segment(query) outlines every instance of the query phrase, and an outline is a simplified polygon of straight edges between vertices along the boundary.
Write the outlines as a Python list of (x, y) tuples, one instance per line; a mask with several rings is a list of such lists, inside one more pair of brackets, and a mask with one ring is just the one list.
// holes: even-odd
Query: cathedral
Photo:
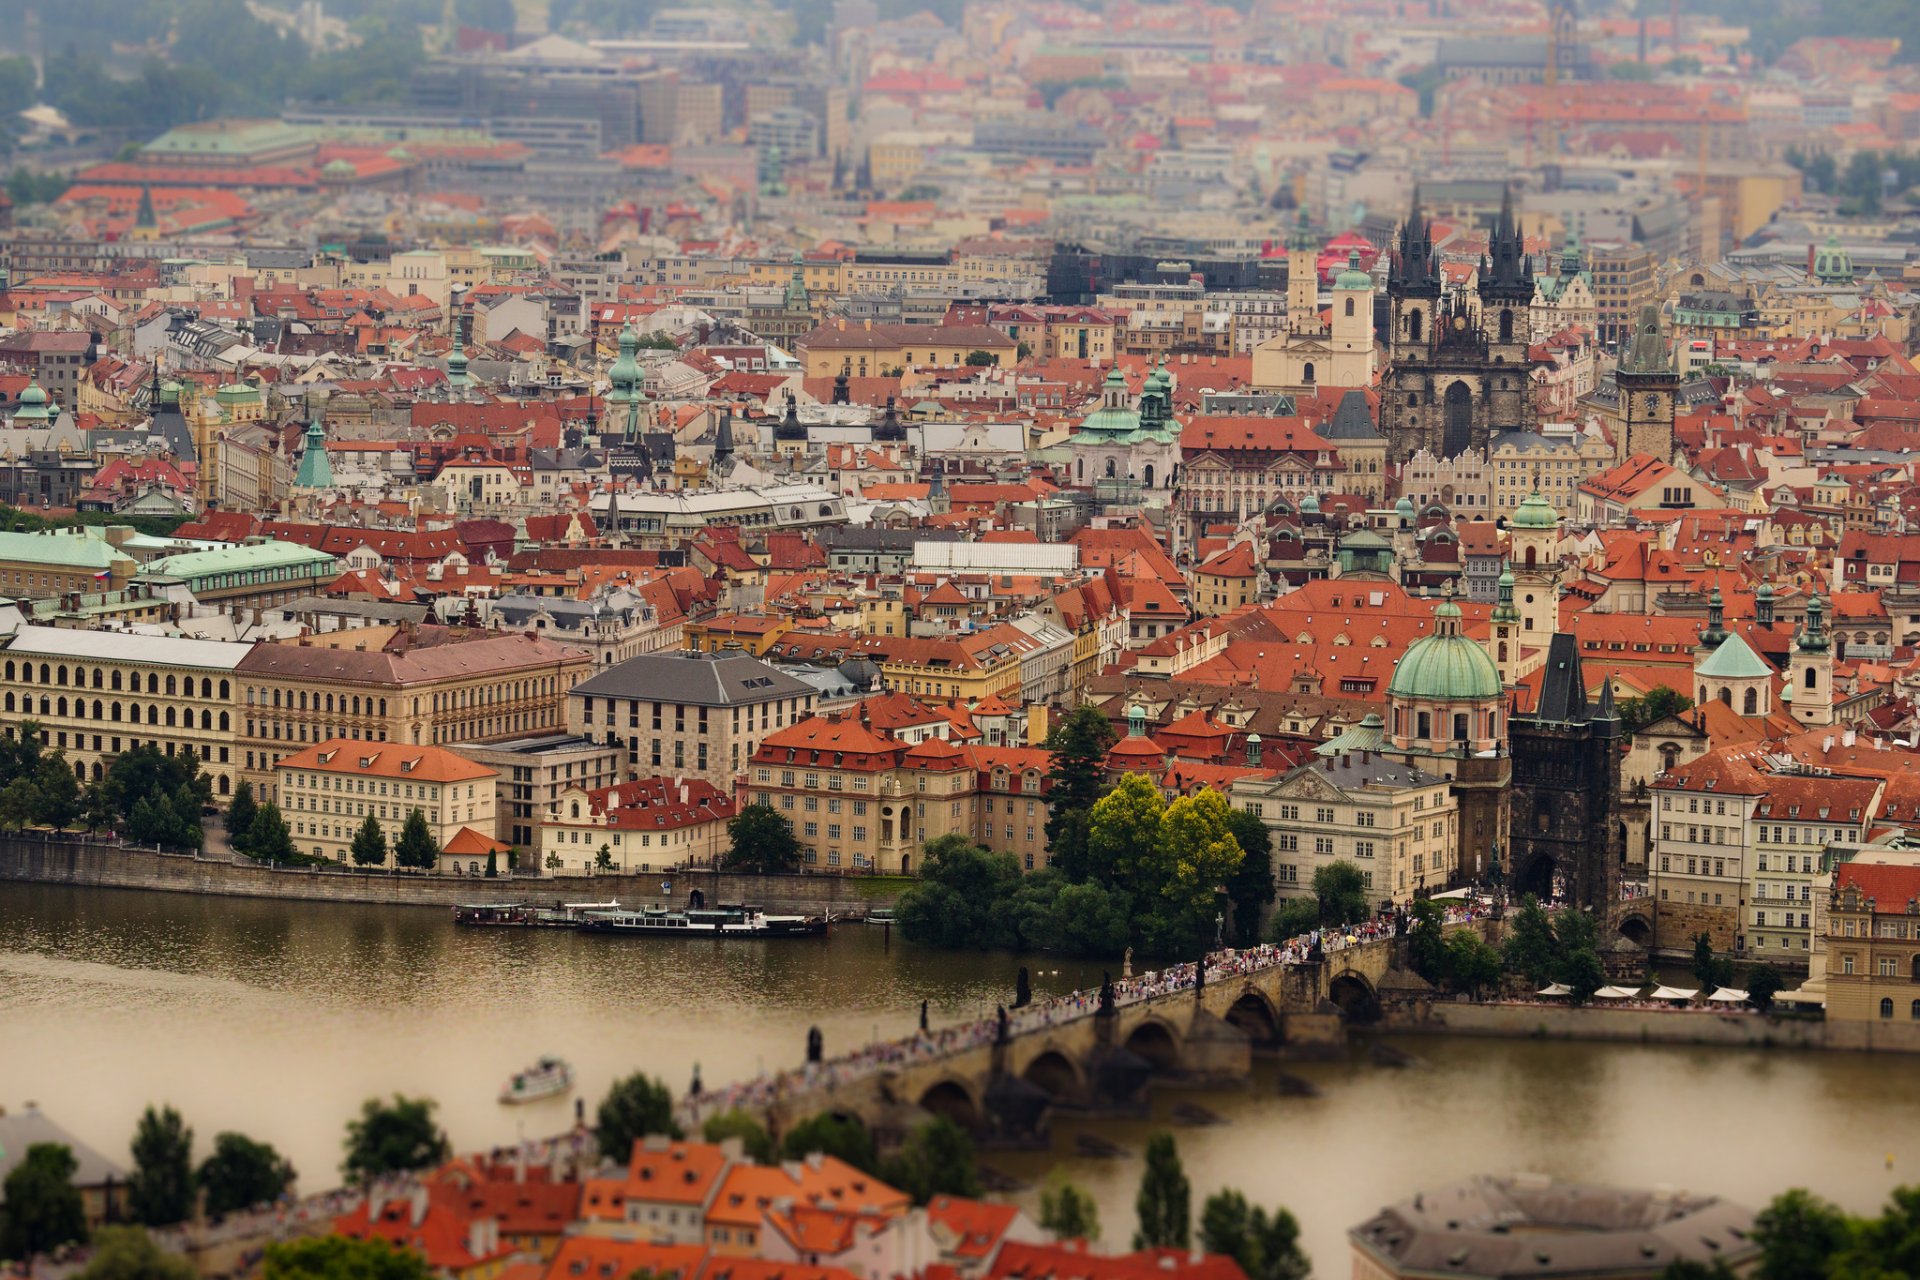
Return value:
[(1399, 236), (1388, 281), (1388, 367), (1382, 381), (1382, 429), (1388, 437), (1390, 462), (1401, 464), (1422, 448), (1437, 458), (1450, 458), (1469, 450), (1483, 450), (1500, 434), (1534, 428), (1528, 352), (1536, 282), (1508, 193), (1479, 266), (1477, 307), (1457, 298), (1443, 298), (1439, 259), (1434, 250), (1431, 224), (1423, 217), (1417, 196)]

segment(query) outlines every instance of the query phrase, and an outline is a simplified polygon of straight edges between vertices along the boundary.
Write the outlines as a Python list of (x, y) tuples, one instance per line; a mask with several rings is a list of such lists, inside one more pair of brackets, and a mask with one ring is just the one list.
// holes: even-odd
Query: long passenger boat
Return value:
[(661, 907), (585, 911), (579, 927), (590, 932), (689, 937), (760, 938), (818, 937), (828, 933), (828, 921), (822, 917), (801, 915), (770, 915), (758, 907), (742, 904), (727, 904), (709, 908), (678, 910)]
[(605, 902), (563, 903), (549, 908), (527, 903), (495, 903), (458, 905), (454, 909), (454, 920), (457, 925), (488, 927), (578, 928), (587, 912), (603, 910), (618, 910), (618, 901), (610, 900)]

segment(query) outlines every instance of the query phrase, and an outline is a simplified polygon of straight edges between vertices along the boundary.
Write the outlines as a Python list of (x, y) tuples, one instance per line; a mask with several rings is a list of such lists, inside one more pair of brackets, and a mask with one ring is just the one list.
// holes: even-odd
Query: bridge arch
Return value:
[(1637, 910), (1626, 912), (1618, 924), (1618, 933), (1637, 945), (1648, 946), (1652, 943), (1653, 932), (1651, 922), (1645, 913)]
[(970, 1132), (979, 1132), (982, 1127), (982, 1112), (969, 1086), (952, 1077), (946, 1077), (931, 1085), (922, 1092), (918, 1100), (919, 1107), (933, 1116), (944, 1116)]
[(1333, 978), (1328, 985), (1328, 999), (1338, 1006), (1349, 1023), (1368, 1024), (1379, 1021), (1381, 1014), (1377, 993), (1373, 985), (1363, 974), (1348, 968)]
[(1169, 1024), (1157, 1018), (1149, 1017), (1140, 1022), (1128, 1035), (1124, 1043), (1124, 1048), (1150, 1063), (1156, 1073), (1176, 1071), (1181, 1067), (1181, 1044), (1178, 1032)]
[(1079, 1065), (1065, 1052), (1050, 1045), (1034, 1056), (1021, 1073), (1024, 1079), (1042, 1089), (1056, 1099), (1080, 1097), (1084, 1089), (1084, 1075)]
[(1280, 1041), (1282, 1032), (1282, 1021), (1272, 1001), (1262, 992), (1255, 988), (1249, 988), (1234, 1001), (1225, 1014), (1225, 1021), (1244, 1030), (1255, 1044), (1271, 1044)]

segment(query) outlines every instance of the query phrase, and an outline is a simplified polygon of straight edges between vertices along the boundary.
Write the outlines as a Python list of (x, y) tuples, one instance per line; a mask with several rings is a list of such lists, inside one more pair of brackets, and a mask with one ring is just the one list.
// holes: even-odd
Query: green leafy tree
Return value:
[(0, 788), (0, 827), (9, 830), (22, 830), (36, 823), (39, 804), (38, 792), (31, 778), (21, 777), (12, 780)]
[(1553, 975), (1561, 954), (1551, 918), (1535, 897), (1528, 895), (1512, 918), (1503, 948), (1503, 958), (1507, 971), (1521, 976), (1536, 990), (1554, 980)]
[(1429, 982), (1438, 983), (1446, 976), (1447, 940), (1444, 928), (1444, 912), (1439, 904), (1430, 900), (1414, 902), (1412, 909), (1412, 923), (1407, 938), (1408, 962), (1414, 972)]
[(1029, 945), (1083, 957), (1108, 958), (1121, 955), (1129, 943), (1132, 917), (1132, 898), (1125, 891), (1092, 882), (1070, 883), (1048, 872), (1034, 872), (1020, 887), (1020, 899), (1032, 909), (1019, 922), (1022, 939)]
[(369, 812), (354, 835), (350, 847), (351, 860), (357, 865), (367, 867), (385, 865), (389, 851), (384, 831), (375, 816)]
[(1829, 1265), (1829, 1276), (1834, 1280), (1886, 1280), (1920, 1276), (1920, 1187), (1907, 1186), (1894, 1189), (1882, 1214), (1876, 1217), (1861, 1219), (1855, 1224), (1852, 1243), (1837, 1254)]
[(1186, 933), (1202, 944), (1211, 938), (1210, 921), (1218, 894), (1244, 857), (1231, 829), (1229, 804), (1221, 793), (1210, 788), (1177, 798), (1168, 805), (1162, 818), (1155, 855), (1163, 869), (1160, 892), (1173, 912), (1172, 926), (1176, 935)]
[(1320, 925), (1320, 905), (1316, 897), (1294, 896), (1282, 900), (1270, 919), (1267, 934), (1270, 941), (1284, 943), (1314, 931)]
[(1777, 1196), (1755, 1217), (1753, 1237), (1762, 1250), (1762, 1258), (1754, 1274), (1757, 1280), (1803, 1280), (1825, 1276), (1827, 1261), (1841, 1254), (1853, 1241), (1853, 1225), (1846, 1213), (1804, 1189), (1794, 1188)]
[(1091, 1194), (1069, 1180), (1057, 1167), (1049, 1176), (1041, 1191), (1039, 1207), (1039, 1225), (1057, 1240), (1099, 1240), (1100, 1230), (1097, 1204)]
[(764, 1165), (774, 1163), (777, 1156), (777, 1149), (766, 1129), (748, 1113), (734, 1109), (710, 1117), (703, 1123), (702, 1136), (708, 1143), (719, 1143), (731, 1138), (739, 1138), (744, 1155), (756, 1162)]
[(69, 1148), (61, 1143), (36, 1143), (29, 1146), (19, 1164), (8, 1173), (4, 1183), (4, 1220), (0, 1222), (0, 1256), (21, 1261), (71, 1242), (85, 1242), (88, 1236), (82, 1199), (72, 1180), (78, 1166)]
[(1086, 883), (1089, 869), (1088, 839), (1091, 817), (1090, 809), (1063, 810), (1052, 808), (1047, 822), (1049, 831), (1055, 832), (1049, 839), (1047, 847), (1055, 865), (1067, 879), (1074, 883)]
[(487, 857), (485, 871), (486, 878), (497, 878), (499, 873), (497, 850), (489, 849)]
[(1312, 882), (1321, 927), (1340, 928), (1367, 920), (1373, 915), (1372, 899), (1362, 871), (1351, 861), (1337, 860), (1316, 869)]
[(558, 872), (563, 868), (564, 864), (562, 859), (557, 852), (547, 854), (544, 865), (549, 872)]
[(956, 833), (930, 840), (923, 850), (921, 878), (900, 897), (895, 911), (903, 935), (911, 941), (949, 949), (1009, 947), (1017, 940), (1015, 902), (1023, 874), (1013, 854), (991, 852)]
[(1642, 695), (1621, 700), (1617, 707), (1625, 733), (1636, 733), (1650, 725), (1690, 709), (1693, 704), (1689, 697), (1665, 685), (1659, 685)]
[(433, 1167), (448, 1158), (449, 1146), (446, 1136), (434, 1119), (435, 1103), (428, 1099), (412, 1099), (396, 1093), (390, 1105), (373, 1098), (365, 1101), (359, 1118), (348, 1121), (342, 1175), (350, 1182), (365, 1182), (389, 1173), (410, 1172)]
[(223, 819), (231, 847), (237, 852), (248, 853), (251, 828), (259, 809), (251, 782), (243, 779), (236, 787)]
[[(1093, 706), (1079, 707), (1051, 728), (1043, 745), (1049, 753), (1049, 816), (1046, 827), (1047, 840), (1070, 879), (1086, 879), (1087, 867), (1071, 865), (1060, 856), (1061, 835), (1069, 814), (1083, 814), (1098, 801), (1105, 789), (1105, 759), (1117, 736), (1105, 715)], [(1084, 840), (1079, 854), (1084, 860)]]
[(965, 364), (969, 367), (988, 367), (998, 365), (998, 356), (981, 348), (969, 352), (965, 359)]
[(1152, 780), (1141, 774), (1125, 774), (1090, 810), (1088, 837), (1088, 877), (1104, 883), (1126, 885), (1143, 895), (1157, 892), (1160, 886), (1148, 878), (1162, 869), (1156, 852), (1167, 807), (1166, 799)]
[(832, 1156), (869, 1174), (877, 1173), (879, 1165), (871, 1133), (858, 1120), (823, 1112), (802, 1121), (791, 1128), (785, 1136), (781, 1147), (787, 1159), (797, 1160), (815, 1152)]
[(1710, 936), (1703, 932), (1695, 936), (1692, 957), (1692, 971), (1703, 992), (1709, 995), (1715, 990), (1727, 984), (1730, 978), (1731, 965), (1716, 954)]
[(32, 776), (35, 799), (35, 821), (40, 825), (61, 829), (74, 825), (82, 815), (84, 809), (81, 785), (64, 753), (57, 751), (41, 758), (37, 763)]
[(131, 1146), (135, 1169), (127, 1185), (129, 1207), (134, 1220), (149, 1226), (169, 1226), (185, 1220), (192, 1213), (194, 1194), (191, 1151), (192, 1133), (172, 1106), (157, 1111), (150, 1105), (139, 1119)]
[(292, 1187), (296, 1174), (290, 1163), (269, 1144), (257, 1142), (237, 1132), (222, 1132), (215, 1137), (211, 1154), (201, 1163), (196, 1179), (206, 1195), (206, 1213), (221, 1216), (276, 1201)]
[(596, 1119), (596, 1134), (602, 1158), (623, 1162), (630, 1160), (635, 1141), (648, 1135), (663, 1134), (676, 1139), (685, 1136), (673, 1116), (673, 1098), (664, 1083), (642, 1073), (635, 1073), (614, 1083), (599, 1106)]
[(252, 858), (271, 863), (284, 863), (294, 861), (297, 855), (291, 833), (277, 804), (270, 802), (258, 808), (247, 830), (246, 851)]
[(1133, 1239), (1133, 1249), (1157, 1247), (1188, 1249), (1191, 1237), (1191, 1187), (1181, 1163), (1173, 1135), (1158, 1132), (1150, 1138), (1146, 1150), (1145, 1166), (1136, 1200), (1137, 1229)]
[(1585, 1003), (1606, 981), (1604, 966), (1598, 953), (1592, 947), (1581, 947), (1563, 954), (1557, 970), (1557, 980), (1570, 988), (1569, 999), (1576, 1005)]
[(439, 848), (423, 811), (415, 807), (410, 812), (394, 845), (394, 861), (398, 866), (418, 870), (432, 870), (437, 864)]
[(594, 862), (595, 871), (610, 872), (616, 869), (609, 844), (603, 843), (596, 852)]
[(1745, 979), (1749, 1002), (1755, 1009), (1763, 1013), (1772, 1009), (1776, 995), (1784, 984), (1780, 973), (1769, 965), (1753, 964), (1747, 969)]
[(191, 750), (169, 756), (149, 742), (115, 756), (101, 782), (105, 811), (124, 816), (124, 830), (134, 840), (195, 849), (201, 846), (200, 812), (212, 804), (212, 780), (202, 772), (199, 759)]
[(1484, 991), (1499, 985), (1503, 967), (1500, 953), (1470, 929), (1460, 929), (1449, 936), (1446, 945), (1444, 969), (1448, 981), (1458, 990), (1464, 991), (1477, 1000)]
[(1200, 1227), (1201, 1247), (1206, 1252), (1232, 1257), (1251, 1280), (1305, 1280), (1310, 1273), (1309, 1261), (1299, 1246), (1299, 1224), (1292, 1214), (1282, 1207), (1270, 1215), (1262, 1208), (1250, 1206), (1242, 1193), (1228, 1188), (1209, 1197), (1202, 1207)]
[(730, 845), (726, 860), (728, 868), (759, 874), (776, 874), (794, 872), (802, 864), (803, 850), (790, 820), (769, 805), (746, 805), (728, 823)]
[(1275, 899), (1277, 891), (1272, 868), (1270, 831), (1257, 815), (1242, 809), (1234, 809), (1228, 814), (1230, 830), (1243, 855), (1239, 864), (1227, 878), (1225, 888), (1232, 907), (1232, 936), (1234, 945), (1242, 949), (1258, 942), (1261, 916)]
[(267, 1245), (260, 1274), (263, 1280), (431, 1280), (432, 1273), (420, 1251), (397, 1248), (382, 1239), (359, 1240), (337, 1235), (326, 1235)]
[(141, 1227), (106, 1226), (94, 1236), (89, 1262), (77, 1274), (77, 1280), (198, 1280), (199, 1272), (186, 1257), (162, 1250)]
[(981, 1193), (974, 1143), (970, 1135), (948, 1116), (938, 1116), (913, 1130), (900, 1152), (883, 1163), (880, 1177), (888, 1183), (908, 1193), (916, 1204), (925, 1204), (940, 1194), (976, 1199)]

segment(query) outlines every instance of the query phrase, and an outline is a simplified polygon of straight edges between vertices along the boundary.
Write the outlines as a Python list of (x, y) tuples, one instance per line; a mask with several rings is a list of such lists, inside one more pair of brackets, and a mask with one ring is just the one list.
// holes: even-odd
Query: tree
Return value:
[(389, 850), (384, 831), (375, 816), (369, 812), (356, 832), (350, 846), (351, 859), (356, 865), (364, 867), (383, 866), (386, 862)]
[(1228, 1188), (1209, 1197), (1202, 1208), (1200, 1229), (1202, 1250), (1233, 1258), (1250, 1280), (1304, 1280), (1310, 1272), (1309, 1261), (1299, 1247), (1299, 1222), (1283, 1207), (1268, 1215), (1264, 1209), (1250, 1206), (1242, 1193)]
[(596, 871), (610, 872), (616, 869), (609, 844), (603, 843), (595, 853), (594, 866)]
[(77, 1280), (198, 1280), (199, 1272), (186, 1257), (161, 1250), (143, 1228), (123, 1226), (108, 1226), (101, 1229), (92, 1241), (92, 1253), (87, 1265), (77, 1273)]
[(192, 1132), (170, 1105), (157, 1112), (149, 1105), (139, 1120), (131, 1146), (135, 1168), (127, 1187), (129, 1208), (134, 1219), (147, 1226), (171, 1226), (191, 1216), (194, 1196), (191, 1156)]
[(1091, 807), (1087, 843), (1088, 878), (1104, 883), (1126, 885), (1144, 896), (1158, 890), (1159, 885), (1148, 881), (1141, 873), (1159, 871), (1157, 848), (1168, 803), (1156, 784), (1143, 774), (1126, 774)]
[(247, 830), (246, 851), (252, 858), (271, 863), (293, 862), (297, 855), (291, 833), (277, 804), (269, 802), (259, 807)]
[(1415, 973), (1429, 982), (1438, 983), (1446, 974), (1447, 940), (1444, 929), (1444, 910), (1430, 899), (1414, 902), (1412, 909), (1412, 925), (1408, 934), (1408, 963)]
[(726, 860), (728, 868), (756, 874), (790, 873), (798, 869), (803, 858), (803, 850), (790, 822), (784, 815), (767, 805), (746, 805), (728, 823), (730, 846)]
[(859, 1120), (823, 1112), (797, 1123), (785, 1136), (781, 1147), (787, 1159), (798, 1160), (815, 1152), (826, 1154), (870, 1174), (876, 1173), (879, 1166), (871, 1134)]
[(1320, 907), (1316, 898), (1305, 896), (1293, 896), (1282, 901), (1270, 920), (1267, 932), (1268, 939), (1277, 943), (1285, 943), (1309, 933), (1320, 926)]
[(1338, 860), (1318, 868), (1314, 873), (1312, 884), (1317, 903), (1320, 927), (1337, 929), (1366, 920), (1373, 914), (1370, 895), (1363, 872), (1351, 861)]
[(1557, 980), (1570, 988), (1569, 1000), (1576, 1005), (1583, 1004), (1605, 983), (1606, 977), (1603, 964), (1597, 952), (1592, 947), (1580, 947), (1563, 955), (1557, 973)]
[(1521, 976), (1536, 990), (1550, 982), (1559, 959), (1559, 948), (1550, 918), (1535, 896), (1527, 895), (1514, 915), (1503, 948), (1503, 958), (1506, 969)]
[(222, 1132), (215, 1137), (212, 1152), (200, 1166), (197, 1178), (206, 1195), (206, 1212), (216, 1217), (276, 1201), (292, 1187), (296, 1176), (292, 1165), (269, 1144), (257, 1142), (237, 1132)]
[(37, 820), (39, 801), (37, 789), (30, 778), (20, 777), (6, 783), (0, 790), (0, 827), (9, 830), (22, 830), (34, 824)]
[(969, 352), (965, 359), (965, 364), (969, 367), (974, 367), (978, 368), (996, 366), (999, 362), (997, 355), (982, 349), (977, 349)]
[(1763, 1013), (1768, 1012), (1773, 1006), (1775, 996), (1784, 984), (1780, 973), (1769, 965), (1755, 964), (1748, 967), (1745, 979), (1749, 1002), (1755, 1009)]
[(71, 1179), (79, 1167), (68, 1146), (56, 1143), (36, 1143), (29, 1146), (20, 1162), (8, 1174), (4, 1183), (4, 1223), (0, 1225), (0, 1256), (22, 1261), (72, 1242), (84, 1242), (88, 1237), (82, 1200)]
[(212, 802), (212, 780), (201, 771), (199, 758), (190, 750), (170, 756), (149, 742), (115, 756), (101, 783), (102, 803), (107, 813), (124, 816), (123, 830), (136, 841), (188, 848), (200, 848), (202, 837), (199, 816)]
[(976, 1199), (981, 1193), (974, 1144), (970, 1135), (949, 1117), (942, 1115), (914, 1129), (899, 1153), (885, 1162), (880, 1173), (883, 1180), (907, 1192), (916, 1204), (924, 1205), (940, 1194)]
[(1098, 1240), (1100, 1231), (1097, 1205), (1092, 1195), (1072, 1182), (1056, 1167), (1050, 1174), (1041, 1191), (1039, 1209), (1039, 1225), (1057, 1240)]
[(237, 785), (224, 817), (224, 827), (234, 852), (249, 853), (250, 830), (258, 811), (258, 807), (251, 782), (243, 779)]
[(1884, 1280), (1920, 1276), (1920, 1186), (1895, 1188), (1879, 1217), (1861, 1219), (1854, 1224), (1853, 1241), (1833, 1258), (1828, 1273), (1832, 1280)]
[(486, 878), (497, 878), (499, 873), (497, 850), (489, 849), (484, 873)]
[[(1083, 705), (1051, 728), (1043, 745), (1049, 753), (1049, 815), (1045, 829), (1049, 847), (1057, 847), (1068, 814), (1081, 813), (1091, 808), (1105, 791), (1105, 759), (1117, 736), (1105, 715), (1095, 707)], [(1085, 870), (1061, 862), (1070, 879), (1085, 879)]]
[(260, 1280), (431, 1280), (424, 1254), (416, 1250), (397, 1248), (382, 1239), (358, 1240), (334, 1234), (267, 1245)]
[(603, 1158), (621, 1162), (630, 1160), (636, 1140), (651, 1134), (663, 1134), (677, 1140), (684, 1135), (673, 1117), (673, 1099), (665, 1084), (642, 1073), (635, 1073), (614, 1083), (598, 1107), (596, 1122), (598, 1145)]
[(1483, 991), (1498, 984), (1502, 973), (1501, 954), (1470, 929), (1461, 929), (1447, 938), (1444, 967), (1447, 978), (1454, 987), (1478, 999)]
[(65, 753), (57, 751), (39, 758), (32, 775), (35, 798), (35, 820), (38, 824), (59, 829), (73, 825), (84, 811), (81, 786)]
[(409, 813), (398, 839), (393, 846), (394, 860), (397, 866), (420, 870), (432, 870), (437, 863), (439, 848), (423, 811), (415, 807)]
[(749, 1114), (739, 1109), (733, 1109), (708, 1118), (703, 1125), (702, 1138), (709, 1143), (719, 1143), (731, 1138), (739, 1138), (744, 1155), (757, 1163), (767, 1165), (774, 1163), (777, 1157), (777, 1150), (767, 1130)]
[(551, 852), (546, 856), (544, 864), (547, 870), (551, 872), (558, 872), (563, 868), (564, 864), (562, 859), (557, 852)]
[(365, 1100), (360, 1117), (348, 1122), (342, 1173), (349, 1182), (368, 1181), (388, 1173), (411, 1172), (431, 1167), (446, 1159), (450, 1148), (445, 1134), (434, 1121), (435, 1103), (428, 1099), (411, 1099), (396, 1093), (390, 1106), (375, 1099)]
[(1710, 936), (1703, 932), (1694, 937), (1692, 971), (1705, 994), (1711, 995), (1713, 991), (1726, 984), (1730, 976), (1731, 965), (1716, 955)]
[(1275, 901), (1277, 890), (1273, 875), (1270, 831), (1259, 817), (1247, 810), (1233, 809), (1228, 819), (1231, 832), (1242, 853), (1242, 860), (1226, 880), (1226, 893), (1232, 905), (1232, 935), (1235, 947), (1250, 947), (1258, 940), (1261, 914)]
[(1659, 685), (1640, 696), (1624, 699), (1617, 704), (1624, 732), (1636, 733), (1650, 725), (1691, 708), (1693, 704), (1689, 697), (1665, 685)]
[(1137, 1227), (1133, 1242), (1133, 1249), (1160, 1247), (1183, 1249), (1189, 1248), (1191, 1232), (1190, 1184), (1181, 1164), (1173, 1135), (1163, 1132), (1152, 1136), (1147, 1144), (1145, 1165), (1136, 1201)]
[(1245, 856), (1231, 829), (1229, 804), (1221, 793), (1210, 788), (1179, 797), (1166, 806), (1155, 851), (1160, 868), (1161, 894), (1173, 911), (1169, 923), (1173, 937), (1189, 936), (1204, 946), (1209, 936), (1207, 929), (1217, 895)]
[(923, 851), (920, 880), (903, 894), (895, 908), (903, 936), (917, 943), (951, 949), (1009, 947), (1018, 940), (1014, 900), (1022, 885), (1022, 870), (1012, 853), (993, 853), (956, 832), (928, 842)]
[(1826, 1261), (1838, 1255), (1852, 1242), (1852, 1222), (1840, 1209), (1806, 1190), (1797, 1187), (1780, 1194), (1754, 1218), (1753, 1240), (1762, 1248), (1762, 1258), (1754, 1280), (1799, 1280), (1826, 1275)]

